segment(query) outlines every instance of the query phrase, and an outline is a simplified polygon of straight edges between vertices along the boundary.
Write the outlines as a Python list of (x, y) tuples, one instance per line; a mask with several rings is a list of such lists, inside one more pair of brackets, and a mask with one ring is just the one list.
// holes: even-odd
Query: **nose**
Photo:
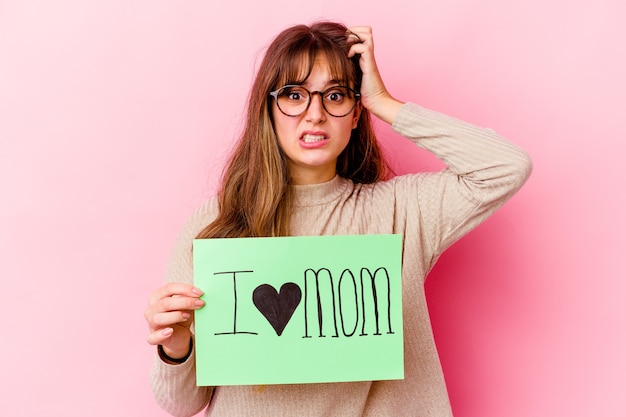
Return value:
[(307, 120), (314, 122), (323, 122), (326, 118), (326, 114), (325, 110), (323, 106), (322, 97), (322, 93), (318, 91), (311, 93), (310, 98), (310, 103), (308, 108), (306, 112), (306, 116)]

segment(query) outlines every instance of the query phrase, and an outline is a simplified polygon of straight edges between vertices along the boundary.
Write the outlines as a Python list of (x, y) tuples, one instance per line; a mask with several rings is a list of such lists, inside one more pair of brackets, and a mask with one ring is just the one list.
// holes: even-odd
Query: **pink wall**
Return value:
[[(232, 2), (140, 0), (80, 1), (0, 0), (0, 217), (4, 330), (0, 344), (3, 416), (163, 416), (152, 400), (146, 377), (153, 349), (145, 343), (146, 329), (142, 316), (149, 291), (160, 285), (170, 245), (187, 214), (214, 190), (218, 174), (237, 127), (260, 47), (286, 25), (322, 17), (374, 26), (378, 60), (389, 89), (397, 96), (495, 129), (532, 153), (536, 168), (527, 186), (489, 221), (448, 251), (434, 270), (428, 283), (429, 302), (453, 406), (458, 417), (508, 416), (626, 416), (624, 393), (626, 369), (623, 246), (618, 238), (626, 234), (623, 199), (626, 96), (624, 45), (626, 8), (622, 0), (567, 1), (361, 0), (316, 3), (306, 1)], [(402, 172), (439, 166), (383, 128), (389, 153)]]

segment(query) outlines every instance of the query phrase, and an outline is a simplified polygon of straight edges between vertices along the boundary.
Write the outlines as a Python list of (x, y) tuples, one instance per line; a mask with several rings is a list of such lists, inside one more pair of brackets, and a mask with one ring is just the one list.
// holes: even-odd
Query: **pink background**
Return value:
[[(237, 130), (255, 64), (265, 44), (285, 26), (324, 17), (374, 27), (379, 67), (393, 95), (492, 128), (531, 152), (536, 168), (528, 184), (501, 211), (445, 254), (427, 282), (432, 318), (456, 417), (509, 416), (626, 416), (625, 260), (620, 238), (625, 235), (623, 155), (625, 148), (626, 61), (624, 51), (626, 6), (622, 0), (575, 1), (421, 0), (379, 0), (236, 2), (141, 0), (130, 1), (40, 0), (0, 0), (0, 236), (3, 328), (0, 349), (2, 359), (0, 413), (9, 416), (163, 416), (151, 398), (147, 377), (154, 348), (147, 345), (143, 313), (148, 293), (160, 285), (171, 244), (188, 213), (214, 191), (221, 167)], [(438, 163), (380, 126), (387, 151), (400, 172), (436, 168)]]

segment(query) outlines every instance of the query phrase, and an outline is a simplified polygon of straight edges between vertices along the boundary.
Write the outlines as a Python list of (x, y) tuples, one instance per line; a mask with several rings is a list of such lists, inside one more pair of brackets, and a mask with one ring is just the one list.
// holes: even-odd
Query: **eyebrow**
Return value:
[[(324, 85), (323, 89), (325, 89), (333, 86), (337, 86), (346, 85), (336, 79), (332, 79), (327, 81)], [(310, 87), (310, 84), (307, 79), (300, 83), (295, 83), (298, 85), (303, 86)]]

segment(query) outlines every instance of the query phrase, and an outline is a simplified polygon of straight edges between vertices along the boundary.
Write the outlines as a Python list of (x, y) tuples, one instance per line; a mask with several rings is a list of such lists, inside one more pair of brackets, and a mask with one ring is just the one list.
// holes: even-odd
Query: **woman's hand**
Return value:
[(359, 56), (359, 64), (363, 74), (360, 93), (361, 93), (361, 104), (380, 119), (392, 124), (399, 108), (403, 103), (397, 100), (391, 96), (385, 87), (377, 67), (374, 55), (374, 47), (372, 31), (371, 27), (363, 26), (349, 28), (348, 35), (356, 41), (350, 48), (348, 54), (350, 58), (358, 54)]
[(144, 315), (149, 327), (148, 343), (154, 345), (162, 345), (164, 354), (174, 359), (184, 358), (189, 352), (191, 334), (190, 327), (193, 321), (193, 312), (205, 305), (204, 301), (198, 298), (202, 295), (202, 291), (189, 284), (177, 283), (169, 283), (153, 292), (148, 298), (148, 306)]

